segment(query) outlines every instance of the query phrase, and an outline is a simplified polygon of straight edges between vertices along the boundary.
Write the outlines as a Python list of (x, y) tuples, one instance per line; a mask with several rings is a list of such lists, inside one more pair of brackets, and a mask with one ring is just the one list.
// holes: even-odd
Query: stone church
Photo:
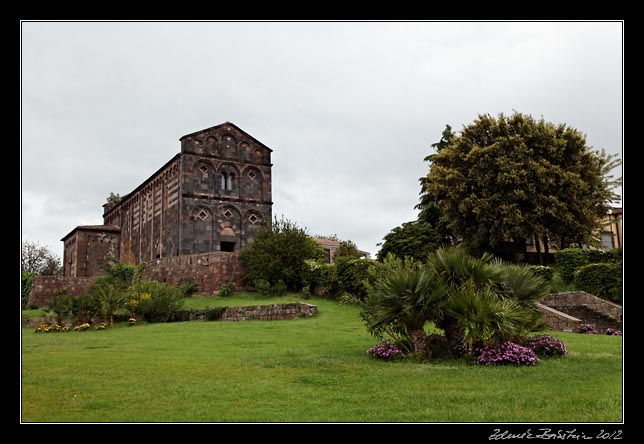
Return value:
[(232, 123), (227, 122), (180, 137), (181, 150), (177, 154), (131, 192), (104, 205), (103, 216), (104, 225), (78, 226), (63, 238), (64, 246), (64, 277), (77, 278), (97, 276), (106, 273), (106, 257), (114, 257), (125, 263), (134, 264), (174, 257), (219, 252), (237, 252), (247, 244), (264, 221), (270, 223), (272, 218), (271, 173), (271, 149)]

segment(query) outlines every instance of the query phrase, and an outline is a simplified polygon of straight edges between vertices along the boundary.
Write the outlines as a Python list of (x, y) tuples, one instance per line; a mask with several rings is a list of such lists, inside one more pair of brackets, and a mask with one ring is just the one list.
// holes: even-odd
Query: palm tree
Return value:
[(457, 316), (458, 311), (450, 308), (450, 304), (455, 304), (460, 297), (466, 297), (472, 292), (484, 291), (493, 287), (501, 280), (501, 272), (490, 264), (494, 256), (486, 252), (481, 258), (476, 258), (470, 255), (461, 247), (443, 247), (428, 256), (428, 265), (440, 278), (447, 287), (449, 292), (449, 296), (436, 321), (436, 325), (443, 330), (447, 339), (450, 349), (454, 355), (458, 356), (464, 352), (465, 335), (466, 331), (464, 326)]
[(104, 317), (105, 321), (111, 325), (113, 322), (113, 316), (116, 310), (123, 307), (127, 300), (126, 293), (116, 285), (106, 282), (100, 282), (93, 286), (92, 290), (96, 297), (100, 310)]
[(363, 317), (371, 334), (378, 335), (392, 327), (410, 339), (412, 344), (414, 353), (422, 358), (428, 357), (428, 346), (425, 325), (428, 321), (436, 318), (441, 304), (447, 295), (447, 289), (438, 276), (433, 270), (417, 262), (410, 260), (403, 261), (392, 256), (385, 258), (385, 265), (387, 272), (379, 277), (371, 287), (363, 312)]

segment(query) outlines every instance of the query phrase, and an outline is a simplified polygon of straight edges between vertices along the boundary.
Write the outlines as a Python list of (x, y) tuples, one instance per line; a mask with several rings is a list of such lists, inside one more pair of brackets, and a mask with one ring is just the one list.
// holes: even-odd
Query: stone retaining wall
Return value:
[(588, 293), (581, 291), (571, 291), (573, 292), (554, 293), (542, 298), (541, 303), (557, 310), (565, 312), (567, 307), (583, 305), (593, 310), (608, 316), (616, 321), (621, 322), (622, 318), (622, 306), (600, 298)]
[(223, 285), (231, 282), (235, 283), (235, 291), (244, 290), (241, 282), (242, 268), (239, 262), (239, 253), (233, 252), (213, 252), (201, 254), (169, 257), (146, 262), (142, 276), (143, 280), (152, 280), (160, 282), (165, 282), (179, 286), (184, 284), (187, 279), (199, 286), (198, 295), (212, 295), (217, 293)]
[(40, 307), (44, 306), (48, 300), (52, 299), (58, 290), (65, 289), (66, 293), (72, 295), (79, 295), (85, 292), (95, 280), (95, 277), (74, 277), (52, 276), (41, 276), (39, 275), (34, 277), (32, 288), (28, 302), (28, 306), (34, 304)]
[(537, 304), (537, 308), (543, 315), (543, 319), (553, 330), (564, 331), (576, 331), (577, 327), (583, 322), (579, 319), (542, 304)]
[[(218, 320), (229, 321), (262, 320), (285, 320), (292, 319), (296, 317), (313, 317), (317, 312), (317, 306), (303, 303), (288, 303), (286, 304), (275, 304), (251, 306), (243, 306), (227, 307)], [(197, 309), (190, 312), (189, 320), (204, 320), (206, 309)]]

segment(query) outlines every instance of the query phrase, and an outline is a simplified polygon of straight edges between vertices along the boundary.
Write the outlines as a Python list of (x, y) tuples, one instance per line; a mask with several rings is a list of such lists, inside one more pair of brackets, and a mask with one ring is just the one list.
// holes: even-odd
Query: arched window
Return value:
[(228, 191), (232, 191), (233, 189), (233, 185), (234, 177), (235, 177), (234, 173), (229, 173), (231, 174), (227, 176), (227, 189)]
[(227, 183), (228, 179), (228, 174), (224, 172), (221, 176), (221, 190), (226, 190)]

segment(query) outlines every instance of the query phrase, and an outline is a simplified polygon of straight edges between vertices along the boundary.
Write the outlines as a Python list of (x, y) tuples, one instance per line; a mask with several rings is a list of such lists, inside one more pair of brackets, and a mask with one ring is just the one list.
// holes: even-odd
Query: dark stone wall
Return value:
[(33, 281), (32, 288), (27, 305), (34, 304), (40, 307), (44, 306), (49, 299), (53, 298), (58, 290), (65, 289), (66, 293), (72, 295), (79, 295), (87, 291), (96, 278), (94, 277), (74, 277), (52, 276), (36, 276)]
[(113, 205), (105, 206), (104, 221), (106, 225), (115, 225), (121, 228), (120, 249), (120, 260), (125, 263), (134, 264), (168, 256), (174, 256), (178, 254), (180, 189), (180, 162), (177, 156), (158, 171), (154, 175), (132, 192)]
[(80, 227), (69, 236), (65, 238), (65, 246), (63, 258), (63, 273), (65, 277), (90, 277), (105, 274), (108, 266), (108, 258), (119, 258), (119, 249), (120, 237), (118, 231), (102, 230), (93, 228), (89, 229), (84, 229)]
[(212, 295), (217, 293), (223, 285), (231, 282), (235, 283), (235, 290), (243, 290), (241, 279), (242, 272), (238, 253), (218, 252), (210, 253), (163, 258), (146, 263), (144, 269), (142, 277), (145, 280), (153, 280), (161, 282), (165, 282), (179, 286), (185, 283), (185, 280), (189, 280), (199, 286), (198, 295)]

